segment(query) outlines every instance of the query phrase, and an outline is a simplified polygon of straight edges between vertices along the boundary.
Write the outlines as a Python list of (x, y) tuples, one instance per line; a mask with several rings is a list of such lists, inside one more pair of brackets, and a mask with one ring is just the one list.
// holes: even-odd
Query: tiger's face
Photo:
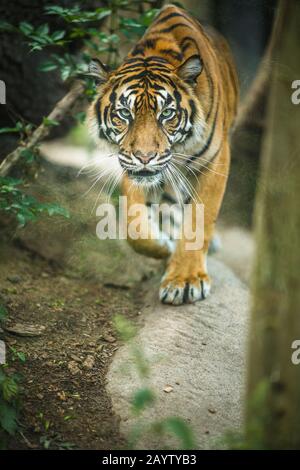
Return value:
[(135, 180), (138, 184), (149, 185), (155, 184), (163, 180), (164, 172), (172, 160), (172, 152), (177, 145), (184, 143), (203, 130), (203, 115), (201, 104), (194, 93), (195, 82), (202, 69), (201, 59), (197, 56), (193, 56), (182, 65), (176, 69), (164, 59), (160, 57), (138, 58), (130, 58), (125, 61), (120, 68), (109, 74), (100, 62), (93, 62), (90, 71), (99, 81), (98, 95), (91, 107), (89, 118), (99, 140), (104, 139), (110, 143), (112, 151), (117, 153), (121, 167), (127, 172), (128, 176)]

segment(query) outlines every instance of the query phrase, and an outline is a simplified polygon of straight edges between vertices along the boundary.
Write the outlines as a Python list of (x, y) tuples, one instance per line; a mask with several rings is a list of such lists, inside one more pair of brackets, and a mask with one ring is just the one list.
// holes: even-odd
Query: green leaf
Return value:
[(52, 35), (51, 37), (53, 41), (58, 41), (60, 40), (65, 36), (66, 32), (67, 31), (62, 30), (60, 31), (55, 31)]
[(6, 376), (5, 380), (3, 381), (1, 386), (2, 390), (2, 394), (5, 401), (9, 401), (13, 398), (18, 394), (18, 385), (14, 379), (12, 377)]
[(5, 128), (0, 128), (0, 134), (9, 133), (18, 133), (19, 131), (16, 127), (12, 128), (13, 127), (3, 127)]
[(0, 411), (0, 428), (2, 428), (11, 435), (12, 435), (16, 432), (17, 428), (17, 412), (15, 408), (4, 402), (1, 402)]
[(150, 26), (150, 25), (155, 17), (159, 11), (159, 9), (157, 9), (153, 8), (144, 13), (140, 18), (140, 20), (141, 24), (147, 27)]
[(45, 61), (40, 65), (38, 69), (43, 72), (48, 72), (57, 69), (58, 65), (53, 62), (49, 61)]
[(21, 22), (19, 25), (19, 29), (24, 35), (28, 35), (32, 33), (34, 31), (34, 27), (30, 24), (26, 22)]
[(49, 25), (46, 23), (42, 25), (37, 28), (36, 33), (37, 35), (44, 36), (48, 35), (49, 31)]
[(35, 155), (33, 151), (29, 149), (25, 149), (21, 152), (21, 156), (26, 162), (27, 163), (32, 163), (35, 159)]
[(49, 127), (52, 126), (58, 126), (59, 124), (60, 123), (56, 120), (51, 119), (46, 117), (43, 118), (43, 123), (44, 125)]
[(116, 314), (113, 320), (115, 328), (117, 332), (120, 336), (123, 341), (128, 341), (133, 338), (136, 334), (136, 328), (134, 324), (126, 319), (123, 315), (117, 315)]
[(182, 445), (182, 449), (195, 449), (196, 447), (195, 439), (190, 427), (185, 423), (183, 419), (176, 417), (170, 417), (161, 422), (161, 424), (164, 430), (173, 434), (180, 440)]
[(26, 361), (26, 357), (25, 353), (24, 353), (21, 351), (17, 351), (16, 354), (19, 360), (23, 363), (27, 362)]
[(147, 406), (153, 404), (155, 400), (155, 396), (153, 392), (148, 388), (144, 388), (139, 390), (134, 394), (132, 401), (132, 405), (134, 412), (139, 413)]
[(0, 21), (0, 31), (15, 31), (15, 27), (11, 24), (6, 21)]

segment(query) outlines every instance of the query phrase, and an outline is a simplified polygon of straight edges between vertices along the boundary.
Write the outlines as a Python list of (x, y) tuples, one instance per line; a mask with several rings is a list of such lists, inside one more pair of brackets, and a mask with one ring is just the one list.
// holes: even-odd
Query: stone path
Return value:
[[(133, 344), (126, 344), (117, 351), (109, 371), (107, 388), (112, 398), (114, 410), (121, 417), (121, 431), (126, 437), (141, 420), (132, 414), (130, 402), (133, 395), (139, 387), (148, 386), (154, 391), (157, 398), (155, 404), (146, 410), (142, 423), (151, 422), (171, 416), (177, 416), (185, 419), (194, 431), (198, 448), (203, 449), (224, 447), (224, 437), (227, 431), (237, 431), (241, 429), (243, 412), (242, 405), (245, 377), (246, 336), (248, 317), (248, 291), (244, 284), (220, 261), (210, 259), (209, 266), (214, 282), (211, 296), (205, 301), (192, 305), (177, 307), (160, 305), (157, 300), (157, 283), (149, 285), (149, 294), (145, 301), (145, 307), (141, 314), (143, 324)], [(144, 435), (142, 433), (136, 448), (153, 449), (165, 446), (175, 449), (179, 442), (171, 436), (163, 442), (157, 435)], [(146, 383), (138, 377), (132, 352), (135, 346), (146, 356), (150, 364), (151, 374)]]

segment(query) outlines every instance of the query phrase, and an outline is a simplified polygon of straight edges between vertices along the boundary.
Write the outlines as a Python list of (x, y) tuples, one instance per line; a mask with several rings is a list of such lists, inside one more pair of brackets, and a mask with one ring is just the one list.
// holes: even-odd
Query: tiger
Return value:
[[(142, 37), (116, 69), (111, 70), (97, 58), (91, 61), (88, 74), (96, 80), (96, 96), (88, 111), (89, 127), (94, 130), (98, 144), (108, 146), (110, 153), (116, 155), (123, 173), (120, 185), (123, 196), (127, 197), (128, 209), (134, 204), (148, 205), (151, 189), (158, 190), (160, 203), (167, 200), (188, 203), (193, 207), (200, 201), (204, 206), (203, 244), (197, 250), (187, 250), (185, 235), (171, 243), (168, 237), (129, 237), (128, 241), (135, 251), (154, 258), (165, 259), (165, 270), (159, 289), (159, 298), (163, 304), (179, 305), (205, 299), (210, 294), (211, 282), (207, 267), (207, 256), (210, 243), (213, 239), (216, 221), (224, 195), (230, 164), (230, 137), (236, 116), (239, 97), (237, 73), (229, 46), (224, 38), (212, 28), (202, 25), (185, 10), (171, 4), (161, 9)], [(191, 222), (197, 231), (197, 221), (193, 214)]]

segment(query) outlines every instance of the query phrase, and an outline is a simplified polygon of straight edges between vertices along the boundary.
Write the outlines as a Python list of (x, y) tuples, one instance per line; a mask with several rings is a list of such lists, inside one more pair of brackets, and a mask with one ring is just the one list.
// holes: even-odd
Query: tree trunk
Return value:
[(293, 81), (300, 78), (299, 46), (300, 40), (300, 3), (296, 0), (282, 0), (279, 7), (280, 19), (282, 23), (282, 33), (277, 37), (275, 50), (267, 115), (267, 127), (264, 140), (259, 187), (256, 202), (256, 228), (257, 250), (253, 282), (253, 302), (250, 337), (249, 369), (248, 373), (247, 430), (248, 446), (272, 449), (287, 448), (300, 449), (300, 365), (294, 365), (291, 359), (293, 351), (292, 345), (295, 340), (300, 340), (300, 292), (299, 277), (300, 255), (299, 243), (300, 223), (299, 203), (300, 173), (300, 148), (299, 131), (300, 105), (293, 104), (291, 98)]

